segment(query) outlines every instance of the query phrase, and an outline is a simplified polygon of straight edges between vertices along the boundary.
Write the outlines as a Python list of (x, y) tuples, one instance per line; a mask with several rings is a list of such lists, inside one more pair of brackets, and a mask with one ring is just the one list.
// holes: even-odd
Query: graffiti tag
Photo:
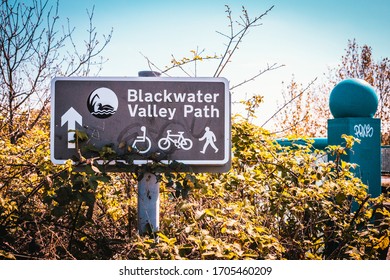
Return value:
[(373, 135), (374, 131), (370, 124), (359, 124), (354, 126), (354, 130), (356, 137), (361, 138), (371, 138)]

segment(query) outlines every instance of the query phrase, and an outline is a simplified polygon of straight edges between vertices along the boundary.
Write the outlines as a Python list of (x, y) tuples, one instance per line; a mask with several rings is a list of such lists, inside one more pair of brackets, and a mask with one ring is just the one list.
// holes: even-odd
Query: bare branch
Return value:
[(100, 55), (112, 38), (113, 28), (107, 36), (103, 36), (104, 40), (99, 48), (100, 42), (97, 38), (97, 34), (96, 29), (93, 24), (94, 10), (94, 6), (91, 12), (87, 10), (88, 17), (89, 19), (88, 40), (84, 41), (85, 49), (82, 53), (78, 50), (73, 38), (73, 33), (75, 29), (71, 29), (68, 21), (68, 32), (70, 41), (73, 47), (73, 53), (68, 52), (68, 56), (70, 60), (69, 66), (63, 75), (67, 76), (80, 75), (84, 76), (89, 75), (91, 66), (100, 65), (104, 62), (101, 61), (96, 63), (93, 59)]
[(255, 79), (267, 72), (270, 71), (278, 69), (285, 66), (284, 64), (280, 65), (277, 65), (277, 63), (275, 63), (270, 66), (271, 65), (267, 65), (267, 68), (263, 70), (262, 70), (257, 74), (248, 79), (247, 79), (242, 82), (238, 83), (238, 84), (231, 87), (230, 90), (232, 90), (245, 84), (252, 81), (255, 81)]
[(203, 50), (198, 53), (198, 51), (193, 50), (189, 51), (192, 53), (192, 57), (188, 58), (189, 57), (184, 57), (181, 59), (176, 59), (176, 58), (172, 53), (171, 58), (172, 56), (171, 62), (171, 66), (166, 66), (164, 70), (159, 67), (156, 65), (147, 57), (142, 53), (140, 53), (147, 61), (150, 70), (155, 71), (153, 70), (158, 70), (159, 72), (168, 76), (168, 72), (174, 69), (178, 68), (184, 73), (188, 76), (190, 77), (192, 76), (183, 66), (193, 63), (194, 63), (195, 67), (195, 71), (194, 75), (196, 76), (197, 68), (197, 62), (200, 61), (219, 59), (220, 58), (216, 55), (211, 56), (209, 55), (202, 56), (201, 54), (205, 51)]
[[(147, 60), (148, 66), (151, 71), (156, 71), (156, 70), (161, 73), (163, 73), (163, 70), (156, 65), (146, 56), (141, 52), (139, 53)], [(165, 71), (165, 75), (170, 76), (166, 73)]]
[[(2, 113), (0, 124), (3, 133), (7, 129), (9, 138), (13, 144), (30, 129), (34, 127), (46, 110), (49, 102), (49, 81), (53, 76), (66, 74), (71, 75), (89, 74), (94, 66), (101, 70), (102, 58), (97, 59), (110, 41), (112, 34), (112, 29), (108, 36), (103, 36), (104, 40), (100, 43), (92, 20), (94, 11), (88, 12), (89, 24), (88, 37), (85, 43), (86, 49), (81, 52), (77, 49), (72, 36), (75, 29), (70, 27), (69, 21), (67, 30), (63, 29), (63, 34), (60, 34), (57, 26), (59, 22), (58, 9), (58, 1), (52, 7), (49, 1), (33, 0), (26, 4), (19, 1), (1, 0), (0, 5), (0, 106)], [(73, 48), (74, 53), (62, 51), (69, 42)]]
[(242, 23), (235, 22), (242, 27), (238, 32), (234, 33), (234, 25), (232, 19), (230, 7), (226, 5), (227, 9), (226, 11), (228, 14), (230, 33), (230, 35), (224, 35), (220, 32), (217, 32), (230, 39), (225, 49), (225, 51), (219, 64), (214, 74), (214, 77), (219, 77), (229, 62), (230, 62), (233, 55), (242, 41), (244, 36), (248, 33), (249, 28), (254, 27), (259, 25), (258, 22), (260, 20), (271, 11), (275, 7), (272, 6), (259, 16), (256, 17), (251, 20), (248, 15), (247, 11), (243, 6), (243, 16), (241, 16)]
[(298, 95), (291, 99), (287, 102), (281, 107), (269, 118), (261, 125), (262, 127), (264, 126), (280, 112), (289, 104), (302, 95), (314, 84), (317, 79), (317, 76), (315, 79), (311, 81), (305, 89), (301, 91)]
[(284, 132), (292, 130), (294, 127), (301, 123), (305, 121), (309, 114), (309, 112), (306, 112), (304, 116), (300, 119), (295, 122), (288, 127), (278, 131), (270, 132), (273, 134), (277, 134), (284, 133)]

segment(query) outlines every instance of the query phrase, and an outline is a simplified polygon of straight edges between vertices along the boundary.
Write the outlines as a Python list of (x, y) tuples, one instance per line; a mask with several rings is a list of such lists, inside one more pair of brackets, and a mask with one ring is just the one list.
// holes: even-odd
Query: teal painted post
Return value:
[(357, 164), (358, 168), (354, 171), (356, 176), (360, 177), (363, 183), (368, 186), (368, 193), (373, 197), (378, 197), (381, 193), (381, 145), (380, 138), (381, 128), (380, 119), (373, 118), (378, 106), (378, 98), (374, 90), (369, 84), (362, 80), (358, 79), (348, 79), (337, 84), (330, 94), (329, 106), (334, 119), (328, 120), (328, 145), (342, 145), (344, 140), (340, 137), (344, 134), (351, 135), (360, 140), (360, 145), (356, 143), (353, 147), (353, 151), (342, 157), (342, 160)]
[[(282, 146), (290, 147), (294, 144), (301, 145), (307, 145), (307, 143), (306, 141), (301, 139), (291, 140), (281, 138), (276, 140), (278, 144), (279, 144)], [(312, 146), (314, 149), (323, 150), (328, 146), (328, 139), (326, 138), (310, 138), (308, 139), (313, 140)]]

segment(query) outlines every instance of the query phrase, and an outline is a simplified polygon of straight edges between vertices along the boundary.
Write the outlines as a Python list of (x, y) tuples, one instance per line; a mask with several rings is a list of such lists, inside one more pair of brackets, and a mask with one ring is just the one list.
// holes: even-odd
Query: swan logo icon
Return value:
[(110, 117), (116, 113), (118, 106), (118, 99), (115, 93), (110, 89), (102, 87), (95, 90), (90, 94), (88, 98), (87, 105), (89, 110), (92, 115), (98, 118), (103, 119)]

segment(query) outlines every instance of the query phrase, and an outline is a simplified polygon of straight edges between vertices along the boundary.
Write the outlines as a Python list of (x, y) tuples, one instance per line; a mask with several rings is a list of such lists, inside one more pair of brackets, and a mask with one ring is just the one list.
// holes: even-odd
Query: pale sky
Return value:
[[(229, 5), (236, 20), (241, 15), (242, 5), (247, 9), (250, 17), (258, 16), (274, 4), (273, 10), (261, 20), (262, 26), (253, 28), (245, 38), (233, 61), (221, 75), (229, 80), (231, 86), (254, 75), (271, 63), (286, 64), (283, 68), (265, 74), (258, 79), (235, 91), (233, 97), (236, 101), (252, 94), (262, 94), (265, 98), (265, 102), (259, 113), (259, 119), (267, 119), (276, 109), (277, 102), (281, 103), (282, 82), (288, 83), (294, 74), (295, 80), (305, 85), (317, 77), (320, 79), (327, 69), (338, 64), (344, 54), (349, 39), (355, 39), (360, 46), (366, 44), (372, 47), (374, 58), (378, 60), (390, 56), (390, 0), (324, 0), (320, 1), (302, 0), (180, 0), (150, 0), (146, 1), (134, 0), (115, 0), (111, 1), (101, 0), (61, 0), (60, 5), (60, 17), (69, 18), (72, 25), (76, 26), (76, 35), (82, 38), (88, 26), (86, 10), (95, 6), (95, 22), (98, 32), (107, 33), (113, 28), (113, 39), (103, 54), (105, 58), (109, 59), (100, 75), (105, 76), (137, 76), (139, 71), (148, 69), (147, 61), (140, 53), (146, 56), (161, 68), (170, 64), (172, 54), (178, 59), (191, 55), (190, 50), (205, 49), (204, 54), (219, 55), (223, 53), (226, 39), (215, 31), (228, 33), (229, 29), (225, 5)], [(198, 63), (197, 75), (202, 77), (213, 76), (218, 61)], [(174, 75), (186, 76), (183, 72), (173, 72)]]

